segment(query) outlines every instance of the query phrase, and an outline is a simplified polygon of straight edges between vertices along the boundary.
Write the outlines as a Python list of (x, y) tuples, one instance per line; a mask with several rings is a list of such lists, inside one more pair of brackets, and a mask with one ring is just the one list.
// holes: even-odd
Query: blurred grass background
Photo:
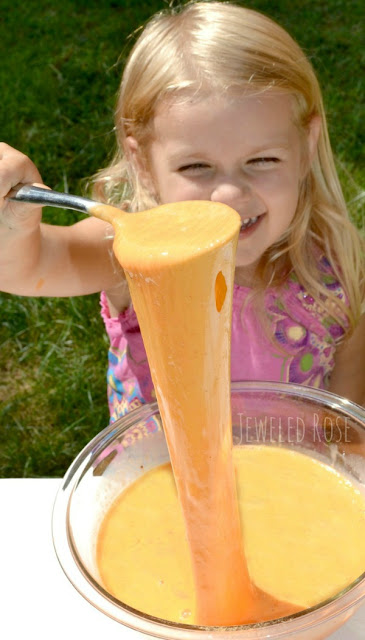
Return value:
[[(134, 1), (130, 0), (55, 0), (51, 3), (45, 0), (1, 0), (2, 20), (0, 27), (0, 138), (30, 156), (38, 167), (46, 184), (55, 189), (83, 193), (83, 180), (109, 161), (114, 146), (113, 113), (117, 90), (125, 58), (133, 40), (128, 37), (155, 12), (169, 6), (162, 0)], [(99, 314), (98, 296), (67, 299), (29, 299), (0, 293), (0, 477), (55, 477), (63, 475), (74, 457), (89, 440), (108, 423), (105, 377), (108, 345)], [(364, 92), (363, 71), (362, 0), (277, 0), (248, 0), (239, 4), (254, 8), (274, 18), (294, 36), (310, 58), (318, 74), (323, 90), (332, 141), (344, 190), (354, 221), (360, 227), (364, 225), (359, 186), (364, 185), (364, 150), (362, 101)], [(78, 219), (78, 213), (45, 208), (44, 219), (49, 222), (68, 225)]]

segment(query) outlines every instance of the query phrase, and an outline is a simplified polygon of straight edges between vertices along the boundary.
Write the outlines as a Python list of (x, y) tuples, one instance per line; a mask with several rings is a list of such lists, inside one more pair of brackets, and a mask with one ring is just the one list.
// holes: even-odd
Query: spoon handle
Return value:
[(15, 188), (7, 198), (8, 200), (25, 202), (30, 203), (34, 203), (42, 205), (70, 209), (85, 213), (90, 213), (90, 209), (100, 204), (90, 199), (66, 193), (59, 192), (31, 185), (24, 185), (19, 188)]

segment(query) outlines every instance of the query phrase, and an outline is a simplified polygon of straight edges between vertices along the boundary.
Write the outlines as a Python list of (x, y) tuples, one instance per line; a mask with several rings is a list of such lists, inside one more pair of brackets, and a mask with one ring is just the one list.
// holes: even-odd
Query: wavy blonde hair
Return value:
[[(331, 149), (320, 88), (312, 66), (299, 46), (283, 28), (261, 13), (229, 3), (196, 1), (155, 15), (141, 32), (127, 60), (121, 83), (115, 118), (117, 150), (111, 164), (95, 176), (93, 198), (133, 211), (148, 209), (159, 204), (144, 187), (125, 156), (123, 150), (126, 136), (133, 135), (142, 149), (147, 150), (152, 134), (153, 117), (159, 104), (166, 99), (192, 92), (199, 98), (199, 92), (251, 91), (264, 91), (272, 88), (287, 92), (295, 98), (294, 119), (304, 141), (308, 125), (314, 116), (320, 116), (322, 125), (315, 157), (302, 183), (296, 212), (292, 223), (280, 240), (268, 249), (262, 257), (258, 269), (262, 290), (267, 286), (282, 286), (290, 272), (294, 271), (299, 281), (321, 306), (344, 326), (353, 328), (360, 318), (364, 287), (364, 270), (360, 235), (350, 220), (338, 178)], [(326, 288), (313, 251), (326, 256), (347, 297), (347, 305)]]

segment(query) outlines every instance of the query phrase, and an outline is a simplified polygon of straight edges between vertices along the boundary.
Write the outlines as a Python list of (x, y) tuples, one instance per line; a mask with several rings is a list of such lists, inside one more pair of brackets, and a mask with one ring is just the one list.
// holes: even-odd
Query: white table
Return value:
[[(16, 640), (37, 638), (37, 640), (72, 640), (80, 638), (87, 640), (116, 640), (147, 640), (148, 636), (124, 627), (101, 613), (85, 600), (69, 582), (59, 565), (53, 547), (51, 533), (51, 512), (56, 493), (60, 483), (60, 479), (0, 479), (0, 636), (7, 640)], [(365, 640), (365, 606), (343, 627), (331, 636), (331, 640)]]

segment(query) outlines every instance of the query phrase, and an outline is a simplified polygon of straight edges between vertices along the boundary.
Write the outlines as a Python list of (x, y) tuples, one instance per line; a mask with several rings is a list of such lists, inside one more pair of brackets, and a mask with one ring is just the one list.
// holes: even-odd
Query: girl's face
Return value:
[[(231, 96), (212, 96), (202, 100), (193, 99), (179, 102), (165, 102), (159, 107), (154, 118), (153, 139), (148, 149), (149, 169), (149, 187), (155, 194), (160, 204), (186, 200), (208, 200), (225, 203), (240, 213), (242, 223), (236, 257), (236, 267), (244, 267), (255, 264), (267, 248), (277, 241), (288, 228), (295, 214), (299, 193), (299, 187), (305, 171), (303, 141), (293, 120), (293, 100), (290, 95), (273, 91), (259, 95)], [(309, 127), (308, 138), (309, 156), (314, 152), (319, 128), (317, 123)], [(136, 143), (131, 140), (129, 149), (138, 153)]]

